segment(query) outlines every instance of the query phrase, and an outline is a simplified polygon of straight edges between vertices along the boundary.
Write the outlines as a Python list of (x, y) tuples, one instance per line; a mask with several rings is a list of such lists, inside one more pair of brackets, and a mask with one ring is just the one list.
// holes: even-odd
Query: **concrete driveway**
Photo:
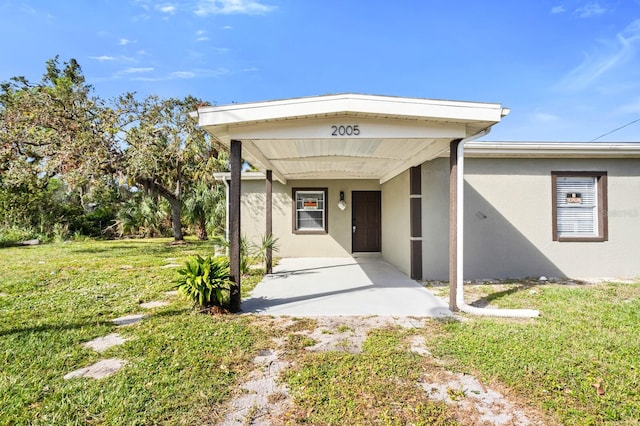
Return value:
[(366, 316), (370, 315), (391, 316), (441, 317), (451, 315), (447, 305), (443, 300), (435, 296), (419, 284), (380, 258), (367, 256), (358, 258), (288, 258), (282, 259), (272, 275), (267, 275), (257, 286), (250, 297), (242, 301), (242, 312), (303, 317), (326, 316)]

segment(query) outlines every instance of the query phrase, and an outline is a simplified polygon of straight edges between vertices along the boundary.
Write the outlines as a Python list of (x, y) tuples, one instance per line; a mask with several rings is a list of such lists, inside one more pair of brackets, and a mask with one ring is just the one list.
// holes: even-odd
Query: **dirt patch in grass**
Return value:
[(425, 344), (424, 333), (434, 325), (429, 320), (385, 317), (321, 317), (310, 319), (266, 318), (260, 321), (272, 334), (272, 346), (260, 352), (253, 362), (256, 368), (227, 407), (224, 425), (258, 425), (343, 422), (362, 424), (454, 424), (533, 425), (554, 424), (543, 415), (509, 396), (508, 390), (489, 388), (470, 375), (457, 374), (447, 370), (445, 362), (432, 357)]

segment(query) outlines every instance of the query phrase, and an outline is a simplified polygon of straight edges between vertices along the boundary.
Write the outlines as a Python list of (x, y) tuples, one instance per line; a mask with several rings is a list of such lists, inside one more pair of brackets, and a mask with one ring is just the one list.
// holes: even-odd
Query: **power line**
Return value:
[(593, 142), (603, 137), (611, 134), (615, 132), (631, 125), (635, 123), (640, 121), (640, 118), (636, 119), (615, 129), (603, 134), (591, 140), (590, 142)]

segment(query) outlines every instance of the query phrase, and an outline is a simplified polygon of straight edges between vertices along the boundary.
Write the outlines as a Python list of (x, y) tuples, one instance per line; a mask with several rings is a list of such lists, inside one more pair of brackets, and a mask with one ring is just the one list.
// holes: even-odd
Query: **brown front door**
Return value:
[(381, 252), (381, 195), (380, 191), (352, 191), (352, 252)]

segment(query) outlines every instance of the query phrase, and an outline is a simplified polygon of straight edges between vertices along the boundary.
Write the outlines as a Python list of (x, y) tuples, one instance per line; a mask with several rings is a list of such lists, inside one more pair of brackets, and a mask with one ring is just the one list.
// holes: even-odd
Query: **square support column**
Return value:
[(240, 141), (236, 140), (231, 140), (230, 147), (230, 164), (231, 178), (229, 194), (229, 240), (230, 250), (229, 254), (230, 266), (230, 278), (233, 283), (230, 290), (230, 312), (239, 312), (241, 303), (241, 271), (240, 264), (241, 260), (240, 245), (241, 232), (240, 227), (240, 206), (242, 157), (242, 145)]
[[(265, 210), (266, 208), (266, 237), (271, 239), (273, 238), (272, 231), (272, 217), (273, 213), (272, 208), (272, 170), (266, 170), (266, 183), (265, 187), (266, 203)], [(272, 274), (272, 248), (270, 244), (266, 249), (265, 259), (266, 267), (266, 274)]]
[(456, 302), (457, 286), (457, 268), (458, 264), (457, 251), (457, 238), (458, 234), (457, 219), (458, 206), (457, 203), (457, 197), (458, 191), (462, 191), (464, 188), (458, 188), (457, 182), (458, 172), (458, 146), (461, 140), (455, 140), (450, 143), (449, 155), (450, 159), (449, 194), (449, 282), (450, 286), (449, 305), (449, 309), (454, 312), (459, 310)]
[(422, 205), (421, 182), (421, 165), (410, 168), (410, 175), (410, 239), (411, 279), (420, 280), (423, 278), (422, 263), (423, 260), (422, 255)]

